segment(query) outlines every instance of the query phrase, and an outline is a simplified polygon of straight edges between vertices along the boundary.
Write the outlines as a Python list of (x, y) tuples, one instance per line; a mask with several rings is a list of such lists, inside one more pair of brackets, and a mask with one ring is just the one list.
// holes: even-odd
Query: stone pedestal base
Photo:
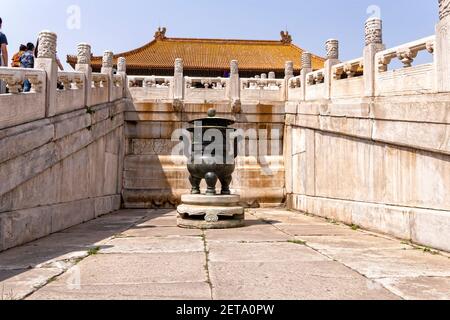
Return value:
[(184, 195), (182, 198), (182, 204), (177, 208), (178, 214), (178, 226), (182, 228), (201, 229), (222, 229), (243, 227), (245, 224), (245, 213), (244, 208), (239, 205), (240, 197), (236, 195), (220, 195), (216, 196), (196, 195)]

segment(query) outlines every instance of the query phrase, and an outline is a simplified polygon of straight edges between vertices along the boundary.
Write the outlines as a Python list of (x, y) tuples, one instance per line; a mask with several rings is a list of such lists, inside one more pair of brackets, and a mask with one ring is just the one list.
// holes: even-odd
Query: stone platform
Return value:
[(178, 216), (177, 223), (180, 228), (201, 229), (223, 229), (236, 228), (245, 226), (245, 210), (240, 204), (240, 196), (236, 195), (219, 195), (215, 196), (203, 195), (183, 195), (181, 199), (183, 204), (177, 207)]
[(322, 219), (277, 209), (260, 209), (246, 211), (246, 224), (244, 228), (225, 230), (206, 230), (175, 228), (177, 212), (173, 210), (127, 210), (114, 213), (39, 240), (35, 242), (0, 253), (0, 300), (103, 300), (133, 299), (152, 300), (164, 299), (177, 300), (225, 300), (344, 299), (348, 300), (431, 299), (450, 299), (450, 260), (445, 254), (422, 249), (386, 236), (358, 230)]

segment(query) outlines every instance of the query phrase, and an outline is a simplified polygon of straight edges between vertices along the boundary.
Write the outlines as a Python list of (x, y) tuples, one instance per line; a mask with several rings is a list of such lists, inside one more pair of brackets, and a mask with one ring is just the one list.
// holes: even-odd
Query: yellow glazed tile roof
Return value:
[[(184, 62), (184, 68), (192, 70), (229, 70), (231, 60), (238, 60), (240, 70), (254, 70), (269, 71), (284, 70), (285, 61), (293, 61), (295, 70), (301, 70), (301, 56), (304, 50), (288, 42), (280, 41), (242, 40), (208, 39), (196, 39), (156, 37), (153, 41), (140, 48), (115, 55), (115, 64), (118, 57), (126, 57), (127, 67), (135, 69), (167, 69), (174, 68), (174, 62), (176, 58), (182, 58)], [(312, 60), (314, 70), (323, 68), (324, 59), (314, 54)], [(102, 57), (92, 57), (92, 66), (101, 67)], [(68, 56), (68, 61), (73, 67), (76, 62), (76, 56)]]

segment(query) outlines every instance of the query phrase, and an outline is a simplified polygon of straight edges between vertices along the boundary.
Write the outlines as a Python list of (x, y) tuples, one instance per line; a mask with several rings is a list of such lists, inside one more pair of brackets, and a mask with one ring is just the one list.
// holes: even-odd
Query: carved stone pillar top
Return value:
[(330, 39), (326, 41), (326, 49), (327, 59), (339, 59), (339, 41), (335, 39)]
[(372, 18), (368, 20), (367, 20), (365, 24), (365, 45), (367, 46), (371, 44), (381, 44), (383, 43), (382, 32), (382, 20), (379, 18)]
[(114, 55), (112, 51), (105, 51), (103, 55), (102, 63), (102, 67), (105, 68), (113, 68), (113, 59)]
[(178, 57), (175, 61), (175, 74), (183, 74), (184, 70), (184, 64), (183, 59), (179, 58)]
[(48, 31), (42, 31), (39, 35), (39, 40), (38, 53), (37, 58), (45, 58), (56, 59), (57, 37), (56, 33), (55, 33)]
[(302, 68), (307, 69), (311, 69), (312, 67), (312, 54), (308, 52), (303, 52), (302, 55), (301, 59), (302, 61)]
[(78, 45), (77, 50), (78, 48), (77, 59), (77, 64), (86, 64), (90, 65), (91, 63), (91, 47), (89, 44), (85, 43), (82, 43)]
[(292, 61), (287, 61), (285, 64), (285, 78), (288, 79), (293, 77), (294, 75), (294, 65)]
[(122, 73), (126, 73), (126, 58), (124, 57), (119, 57), (118, 60), (117, 67), (117, 71)]
[(230, 64), (230, 73), (233, 75), (237, 75), (239, 74), (239, 70), (238, 61), (236, 60), (232, 60)]
[(440, 20), (444, 19), (446, 17), (450, 14), (450, 0), (439, 0), (439, 12)]

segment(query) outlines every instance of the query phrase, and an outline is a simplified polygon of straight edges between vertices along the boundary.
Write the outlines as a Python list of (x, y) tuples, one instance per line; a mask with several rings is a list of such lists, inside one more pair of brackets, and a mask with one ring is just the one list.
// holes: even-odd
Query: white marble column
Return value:
[(286, 100), (288, 100), (289, 82), (290, 79), (294, 77), (294, 63), (291, 61), (286, 61), (285, 66), (285, 73), (283, 89), (283, 98)]
[(57, 37), (56, 33), (48, 31), (42, 31), (39, 35), (39, 44), (37, 56), (35, 63), (35, 69), (45, 70), (47, 75), (46, 86), (46, 117), (50, 117), (56, 115), (56, 97), (58, 73), (58, 67), (56, 61)]
[(91, 99), (92, 79), (91, 56), (91, 45), (84, 43), (80, 43), (77, 48), (78, 51), (77, 56), (77, 63), (75, 67), (75, 71), (81, 72), (85, 74), (85, 87), (84, 85), (85, 93), (85, 103), (86, 107), (92, 106)]
[(385, 47), (383, 43), (382, 30), (382, 20), (378, 18), (372, 18), (367, 20), (365, 24), (365, 47), (363, 53), (365, 96), (369, 97), (373, 97), (375, 94), (375, 75), (378, 71), (377, 66), (377, 61), (375, 61), (375, 55), (379, 52), (385, 50)]
[(333, 66), (340, 63), (339, 56), (339, 40), (334, 39), (327, 40), (325, 45), (326, 49), (327, 59), (325, 62), (324, 71), (325, 69), (324, 76), (324, 82), (325, 88), (324, 99), (331, 99), (331, 90), (332, 68)]
[(124, 57), (119, 57), (117, 63), (117, 74), (121, 76), (122, 76), (123, 86), (123, 91), (124, 97), (128, 96), (128, 84), (126, 70), (126, 58)]
[(440, 20), (436, 26), (436, 37), (435, 52), (436, 74), (436, 92), (450, 92), (450, 0), (439, 0), (439, 14)]
[(301, 58), (302, 62), (301, 79), (301, 88), (303, 100), (305, 99), (306, 93), (306, 75), (311, 72), (313, 71), (312, 64), (312, 54), (308, 52), (303, 52)]
[(173, 86), (173, 104), (174, 110), (178, 112), (182, 111), (184, 98), (184, 70), (183, 59), (179, 58), (178, 57), (175, 61), (174, 71)]
[(232, 112), (235, 113), (240, 113), (241, 111), (240, 87), (240, 81), (238, 61), (236, 60), (232, 60), (230, 64), (230, 75), (229, 84), (230, 82), (229, 88), (229, 95), (231, 103)]
[(114, 55), (112, 51), (105, 51), (103, 55), (101, 72), (102, 74), (106, 74), (108, 77), (108, 101), (112, 101), (113, 80), (113, 76), (114, 72), (113, 67), (113, 63)]

